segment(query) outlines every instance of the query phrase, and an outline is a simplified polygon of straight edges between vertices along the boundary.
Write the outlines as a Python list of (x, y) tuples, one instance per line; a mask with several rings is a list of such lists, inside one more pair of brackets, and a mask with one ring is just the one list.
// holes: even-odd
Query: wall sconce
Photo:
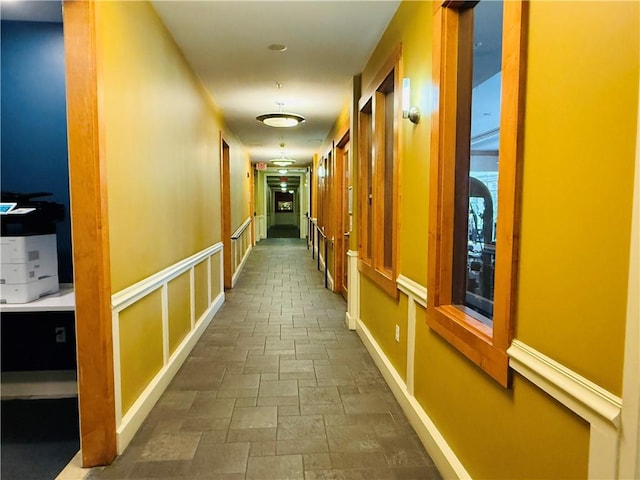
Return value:
[(317, 171), (317, 174), (319, 178), (324, 178), (326, 174), (325, 166), (324, 165), (325, 159), (323, 158), (321, 158)]
[(420, 120), (420, 111), (418, 107), (410, 107), (410, 78), (403, 78), (402, 87), (402, 115), (404, 119), (409, 119), (413, 124), (418, 124)]

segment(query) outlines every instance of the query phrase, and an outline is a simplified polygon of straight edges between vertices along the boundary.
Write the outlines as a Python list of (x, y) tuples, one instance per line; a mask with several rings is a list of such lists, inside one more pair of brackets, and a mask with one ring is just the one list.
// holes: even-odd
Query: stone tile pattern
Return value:
[(88, 479), (193, 479), (260, 480), (437, 479), (441, 478), (359, 338), (345, 327), (345, 303), (342, 297), (324, 288), (323, 278), (302, 240), (263, 240), (254, 248), (234, 289), (226, 292), (226, 301), (125, 452), (109, 467), (92, 469)]

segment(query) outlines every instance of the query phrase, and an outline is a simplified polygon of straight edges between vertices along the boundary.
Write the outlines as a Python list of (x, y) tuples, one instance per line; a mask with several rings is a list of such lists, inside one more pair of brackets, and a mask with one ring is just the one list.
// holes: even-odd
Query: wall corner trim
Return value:
[(400, 274), (396, 280), (399, 290), (408, 295), (412, 297), (415, 301), (421, 305), (426, 308), (427, 300), (427, 288), (418, 283), (411, 279), (401, 274)]
[(620, 418), (623, 400), (599, 386), (522, 342), (514, 339), (507, 352), (510, 358), (509, 363), (512, 368), (573, 411), (591, 423), (603, 420), (618, 429), (620, 425)]

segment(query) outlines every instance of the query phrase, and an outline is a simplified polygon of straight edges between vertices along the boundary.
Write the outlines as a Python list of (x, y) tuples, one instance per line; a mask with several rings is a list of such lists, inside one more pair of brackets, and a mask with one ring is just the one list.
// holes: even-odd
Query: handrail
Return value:
[(250, 215), (243, 223), (231, 236), (231, 240), (236, 240), (241, 237), (241, 236), (244, 232), (253, 219)]
[(309, 229), (311, 240), (312, 259), (314, 258), (316, 245), (317, 244), (318, 251), (317, 260), (317, 269), (320, 270), (320, 250), (319, 252), (321, 238), (324, 239), (324, 264), (325, 288), (328, 288), (328, 240), (326, 235), (318, 224), (316, 219), (309, 217), (310, 228)]
[(318, 232), (325, 240), (327, 237), (323, 230), (321, 230), (319, 226), (318, 228), (317, 226)]

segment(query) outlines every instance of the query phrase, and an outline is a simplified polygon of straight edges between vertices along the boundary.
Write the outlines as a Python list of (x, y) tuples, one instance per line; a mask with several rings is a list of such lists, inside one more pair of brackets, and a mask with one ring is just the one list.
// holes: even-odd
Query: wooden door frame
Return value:
[(230, 184), (230, 148), (229, 144), (224, 138), (221, 130), (219, 135), (220, 143), (220, 161), (221, 183), (221, 203), (222, 235), (224, 267), (224, 289), (232, 289), (232, 277), (231, 266), (232, 262), (231, 253), (231, 207)]
[(348, 187), (346, 180), (346, 173), (348, 166), (345, 161), (344, 156), (344, 147), (350, 143), (350, 131), (348, 128), (338, 136), (340, 140), (336, 143), (335, 150), (335, 168), (333, 189), (334, 189), (333, 199), (335, 208), (338, 213), (335, 217), (335, 224), (334, 229), (336, 238), (334, 254), (334, 269), (335, 275), (334, 284), (334, 290), (342, 294), (346, 300), (348, 286), (344, 284), (344, 273), (348, 266), (345, 261), (346, 252), (349, 250), (349, 240), (345, 238), (344, 211), (346, 207), (345, 202), (345, 191)]
[(115, 408), (109, 234), (104, 124), (99, 103), (95, 1), (65, 0), (63, 13), (65, 56), (70, 190), (70, 214), (72, 230), (78, 382), (80, 437), (82, 467), (88, 467), (110, 464), (117, 454)]

